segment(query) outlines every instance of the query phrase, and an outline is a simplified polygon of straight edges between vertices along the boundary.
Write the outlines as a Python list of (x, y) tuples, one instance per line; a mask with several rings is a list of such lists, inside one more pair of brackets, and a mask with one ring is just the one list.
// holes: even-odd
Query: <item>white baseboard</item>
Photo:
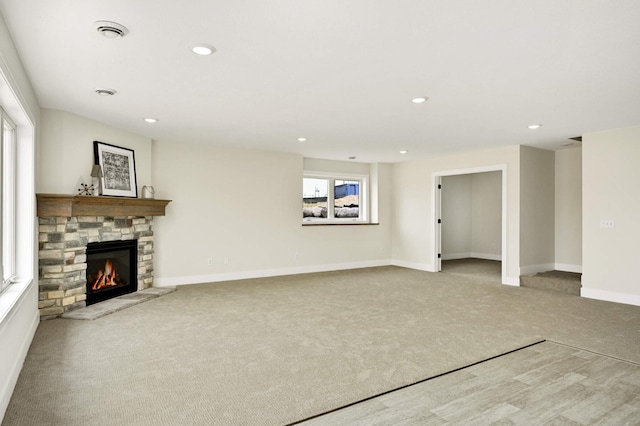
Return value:
[(501, 261), (502, 259), (502, 255), (500, 254), (478, 253), (474, 253), (472, 252), (470, 257), (475, 258), (487, 260)]
[(568, 272), (577, 273), (582, 273), (582, 265), (565, 264), (561, 263), (556, 263), (555, 266), (555, 270)]
[(443, 252), (442, 256), (442, 260), (454, 260), (470, 258), (471, 257), (471, 253), (452, 253), (444, 254)]
[(154, 279), (154, 287), (168, 287), (191, 284), (198, 284), (205, 283), (269, 277), (300, 274), (353, 269), (372, 267), (387, 266), (391, 264), (391, 260), (385, 259), (383, 260), (377, 260), (334, 264), (314, 265), (250, 271), (243, 271), (203, 275), (191, 276), (167, 277), (159, 277)]
[[(395, 259), (355, 262), (337, 264), (314, 265), (264, 270), (234, 272), (192, 276), (166, 277), (158, 277), (154, 279), (154, 287), (173, 287), (183, 285), (238, 280), (242, 279), (261, 278), (308, 273), (312, 273), (383, 266), (391, 265), (411, 269), (429, 272), (436, 272), (434, 265), (425, 263), (413, 262)], [(516, 286), (520, 285), (519, 277), (507, 277), (503, 284), (507, 285)]]
[(413, 262), (404, 261), (402, 260), (392, 259), (390, 262), (391, 265), (401, 267), (429, 272), (437, 272), (432, 264), (429, 264)]
[(623, 293), (581, 287), (581, 297), (600, 300), (619, 303), (627, 304), (631, 305), (640, 306), (640, 295)]
[(542, 272), (550, 271), (555, 269), (555, 263), (550, 263), (548, 264), (544, 264), (524, 266), (520, 266), (520, 275), (531, 275), (536, 274)]
[(475, 258), (479, 259), (501, 261), (503, 257), (499, 254), (494, 254), (471, 252), (466, 252), (464, 253), (458, 253), (442, 254), (442, 260), (453, 260), (471, 258)]

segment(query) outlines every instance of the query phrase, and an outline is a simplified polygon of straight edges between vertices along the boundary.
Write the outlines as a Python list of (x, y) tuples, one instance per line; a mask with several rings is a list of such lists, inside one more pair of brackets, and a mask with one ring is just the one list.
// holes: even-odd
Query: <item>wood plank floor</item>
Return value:
[(640, 365), (639, 365), (547, 341), (399, 390), (299, 423), (306, 426), (347, 425), (440, 425), (445, 424), (484, 425), (535, 425), (540, 424), (563, 425), (640, 425)]

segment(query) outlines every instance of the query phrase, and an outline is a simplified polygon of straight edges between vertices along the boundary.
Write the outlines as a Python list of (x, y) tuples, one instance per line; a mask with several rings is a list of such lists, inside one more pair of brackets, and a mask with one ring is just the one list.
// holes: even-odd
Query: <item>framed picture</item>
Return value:
[(101, 166), (103, 175), (102, 180), (102, 195), (113, 196), (130, 197), (137, 198), (137, 188), (134, 150), (120, 147), (97, 141), (94, 141), (94, 159), (95, 163)]

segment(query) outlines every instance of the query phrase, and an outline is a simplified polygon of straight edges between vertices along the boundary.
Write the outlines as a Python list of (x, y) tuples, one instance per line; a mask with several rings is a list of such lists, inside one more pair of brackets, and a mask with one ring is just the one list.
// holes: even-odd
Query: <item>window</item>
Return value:
[(303, 223), (335, 223), (364, 222), (368, 221), (367, 212), (367, 185), (368, 175), (331, 175), (319, 172), (305, 172), (303, 178), (303, 197), (302, 215)]
[(2, 189), (2, 195), (0, 199), (0, 211), (1, 215), (0, 238), (3, 242), (0, 246), (0, 256), (2, 260), (0, 267), (0, 292), (15, 280), (16, 276), (16, 194), (16, 148), (16, 126), (1, 108), (0, 110), (1, 119), (0, 148), (0, 185)]

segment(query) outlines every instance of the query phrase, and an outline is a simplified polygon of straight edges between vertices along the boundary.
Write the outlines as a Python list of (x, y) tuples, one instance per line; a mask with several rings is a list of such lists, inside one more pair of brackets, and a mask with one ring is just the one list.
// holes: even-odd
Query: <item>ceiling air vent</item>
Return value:
[(113, 39), (121, 38), (128, 34), (128, 29), (122, 25), (114, 22), (108, 21), (98, 21), (94, 23), (94, 24), (98, 32), (105, 37)]

